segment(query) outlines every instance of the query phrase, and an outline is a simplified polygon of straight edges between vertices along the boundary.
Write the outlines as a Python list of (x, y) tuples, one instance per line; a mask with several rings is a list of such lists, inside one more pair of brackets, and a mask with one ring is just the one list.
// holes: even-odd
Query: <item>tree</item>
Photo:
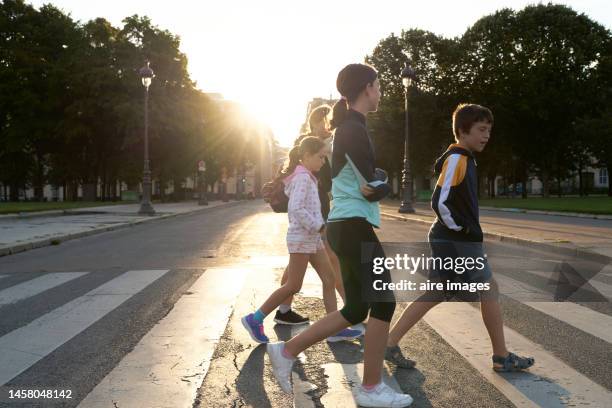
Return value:
[(9, 168), (8, 177), (14, 199), (19, 185), (24, 186), (29, 181), (33, 182), (36, 199), (42, 199), (42, 187), (46, 182), (49, 155), (54, 145), (57, 132), (57, 117), (63, 113), (67, 102), (66, 91), (69, 87), (69, 80), (75, 52), (80, 40), (80, 33), (76, 24), (55, 7), (46, 4), (37, 11), (20, 0), (4, 2), (0, 4), (1, 22), (2, 59), (3, 63), (0, 69), (3, 115), (4, 123), (1, 132), (2, 154), (25, 159), (23, 164)]
[(148, 60), (157, 74), (150, 88), (150, 143), (153, 174), (161, 186), (162, 198), (167, 183), (171, 181), (179, 195), (183, 180), (194, 173), (198, 160), (207, 160), (212, 176), (223, 167), (233, 168), (255, 162), (258, 124), (239, 110), (224, 110), (206, 96), (189, 77), (186, 56), (180, 52), (180, 37), (154, 25), (149, 18), (135, 15), (126, 18), (119, 29), (100, 17), (80, 25), (51, 5), (37, 10), (20, 0), (9, 0), (0, 4), (0, 183), (10, 186), (11, 200), (17, 200), (19, 189), (33, 184), (38, 198), (42, 198), (42, 186), (48, 182), (64, 186), (69, 198), (76, 199), (78, 186), (82, 186), (85, 199), (96, 200), (100, 184), (102, 199), (117, 198), (116, 185), (120, 180), (135, 188), (142, 176), (143, 132), (143, 94), (139, 70)]
[(544, 195), (548, 196), (551, 173), (565, 174), (569, 169), (568, 165), (574, 158), (571, 147), (580, 136), (572, 132), (576, 119), (593, 108), (592, 89), (595, 68), (605, 51), (604, 45), (610, 33), (598, 24), (565, 6), (548, 4), (527, 7), (517, 13), (506, 9), (481, 19), (463, 35), (462, 42), (466, 51), (462, 64), (467, 73), (464, 93), (492, 108), (496, 118), (494, 134), (496, 144), (505, 145), (522, 161), (526, 170), (532, 166), (539, 170), (544, 187)]
[(447, 99), (442, 88), (444, 82), (445, 52), (450, 49), (453, 41), (440, 38), (432, 33), (416, 29), (405, 31), (398, 37), (392, 34), (380, 42), (366, 61), (377, 68), (382, 90), (384, 96), (377, 112), (369, 122), (371, 127), (379, 161), (385, 165), (392, 174), (401, 174), (403, 167), (403, 150), (405, 135), (404, 88), (401, 81), (400, 73), (406, 62), (410, 61), (411, 66), (419, 73), (419, 81), (410, 88), (409, 96), (410, 128), (411, 143), (409, 151), (412, 174), (428, 175), (431, 171), (433, 162), (452, 138), (449, 114), (445, 115)]
[(443, 39), (431, 33), (414, 29), (406, 31), (399, 37), (393, 35), (381, 40), (367, 60), (378, 69), (384, 97), (378, 112), (371, 122), (379, 158), (397, 172), (401, 167), (403, 144), (403, 93), (398, 72), (408, 58), (420, 78), (418, 86), (410, 92), (411, 132), (411, 159), (413, 172), (424, 173), (448, 142), (452, 141), (450, 121), (451, 113), (457, 104), (463, 102), (479, 103), (492, 109), (495, 119), (492, 138), (486, 152), (478, 157), (479, 173), (490, 180), (490, 192), (494, 191), (493, 181), (499, 173), (516, 185), (519, 181), (523, 184), (523, 196), (527, 194), (527, 179), (530, 172), (537, 171), (544, 185), (544, 195), (548, 196), (551, 179), (556, 176), (558, 181), (576, 170), (575, 162), (585, 162), (585, 154), (592, 153), (602, 164), (610, 162), (608, 124), (610, 100), (610, 32), (597, 23), (565, 6), (540, 4), (517, 11), (503, 9), (480, 19), (459, 38)]

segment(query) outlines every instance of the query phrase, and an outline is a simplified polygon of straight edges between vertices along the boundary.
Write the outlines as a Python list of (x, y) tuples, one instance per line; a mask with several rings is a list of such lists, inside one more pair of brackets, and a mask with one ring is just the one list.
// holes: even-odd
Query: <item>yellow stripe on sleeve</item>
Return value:
[[(467, 156), (461, 155), (455, 167), (450, 170), (454, 172), (451, 181), (451, 187), (456, 186), (462, 182), (465, 177), (466, 172), (467, 168)], [(442, 187), (446, 177), (446, 173), (448, 168), (449, 159), (451, 156), (450, 154), (444, 161), (441, 173), (437, 181), (437, 186)]]

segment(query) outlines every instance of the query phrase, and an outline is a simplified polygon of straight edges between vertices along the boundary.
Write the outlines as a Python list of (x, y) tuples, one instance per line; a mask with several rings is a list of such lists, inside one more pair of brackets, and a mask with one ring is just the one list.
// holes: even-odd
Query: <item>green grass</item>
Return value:
[(597, 214), (607, 214), (612, 215), (612, 197), (602, 196), (595, 196), (593, 197), (552, 197), (548, 198), (530, 197), (526, 199), (512, 198), (480, 199), (479, 206), (483, 207), (487, 206), (491, 207), (514, 208), (533, 210), (571, 212)]
[(34, 212), (56, 210), (63, 210), (92, 207), (124, 204), (128, 204), (131, 202), (121, 202), (14, 202), (0, 203), (0, 214), (7, 214), (23, 212)]

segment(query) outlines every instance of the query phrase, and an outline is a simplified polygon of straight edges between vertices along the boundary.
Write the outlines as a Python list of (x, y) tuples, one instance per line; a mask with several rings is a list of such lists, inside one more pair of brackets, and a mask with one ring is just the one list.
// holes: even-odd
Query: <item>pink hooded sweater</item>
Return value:
[(321, 212), (321, 206), (319, 197), (316, 177), (303, 165), (298, 165), (293, 173), (284, 179), (285, 189), (285, 194), (289, 197), (288, 210), (289, 225), (287, 236), (288, 241), (298, 242), (315, 241), (320, 238), (319, 232), (324, 224), (324, 222)]

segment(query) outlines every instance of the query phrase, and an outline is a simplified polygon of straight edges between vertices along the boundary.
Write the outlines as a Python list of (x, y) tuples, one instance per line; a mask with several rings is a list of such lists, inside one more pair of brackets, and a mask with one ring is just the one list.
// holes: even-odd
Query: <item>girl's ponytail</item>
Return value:
[(293, 146), (288, 155), (288, 159), (283, 169), (278, 173), (277, 178), (284, 178), (292, 174), (300, 163), (300, 161), (306, 153), (311, 154), (315, 154), (325, 147), (325, 143), (317, 137), (309, 136), (305, 136), (297, 145)]
[(284, 169), (282, 171), (280, 176), (285, 177), (293, 173), (296, 168), (300, 163), (301, 156), (302, 156), (299, 145), (293, 146), (288, 155), (288, 159)]
[(342, 97), (334, 106), (330, 126), (332, 130), (338, 128), (346, 118), (349, 107), (348, 104), (356, 101), (362, 91), (370, 84), (374, 83), (378, 77), (378, 73), (372, 66), (364, 64), (349, 64), (339, 72), (336, 82), (336, 86), (338, 91)]
[(346, 98), (342, 97), (339, 101), (334, 104), (332, 111), (332, 117), (330, 121), (330, 129), (333, 130), (340, 126), (346, 118), (348, 111), (348, 104)]

